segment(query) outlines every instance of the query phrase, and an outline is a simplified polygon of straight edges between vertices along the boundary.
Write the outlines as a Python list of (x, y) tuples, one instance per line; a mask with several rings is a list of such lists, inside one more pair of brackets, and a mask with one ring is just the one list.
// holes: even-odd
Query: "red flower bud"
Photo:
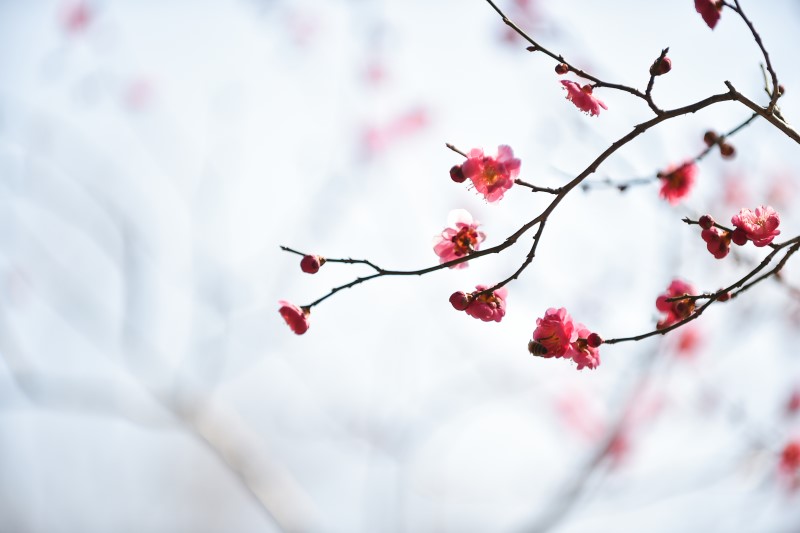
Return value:
[(453, 307), (457, 310), (462, 311), (468, 307), (470, 302), (470, 298), (465, 293), (461, 291), (457, 291), (450, 296), (449, 301)]
[(651, 66), (649, 70), (651, 76), (659, 76), (668, 73), (671, 69), (671, 61), (668, 57), (664, 57), (656, 60)]
[(714, 224), (714, 220), (710, 215), (706, 214), (706, 215), (701, 216), (698, 221), (701, 228), (707, 230), (711, 229), (712, 228)]
[(748, 239), (746, 231), (741, 228), (736, 227), (738, 228), (734, 229), (731, 235), (731, 239), (736, 245), (742, 246), (747, 243)]
[(457, 183), (461, 183), (465, 181), (466, 177), (463, 172), (461, 165), (454, 165), (450, 170), (450, 176), (453, 181)]
[(731, 297), (729, 292), (725, 291), (727, 292), (724, 292), (718, 296), (717, 301), (722, 302), (728, 301), (730, 298)]
[(569, 70), (569, 66), (565, 63), (560, 63), (555, 67), (555, 71), (558, 75), (562, 75), (565, 74), (570, 71)]
[(306, 273), (313, 274), (319, 271), (320, 267), (325, 263), (325, 259), (323, 257), (314, 255), (307, 255), (302, 258), (300, 265), (302, 271)]
[(707, 146), (712, 146), (717, 142), (719, 138), (717, 134), (714, 131), (710, 130), (705, 132), (703, 139)]
[(735, 155), (735, 151), (734, 147), (730, 144), (723, 142), (720, 146), (720, 152), (723, 158), (728, 159), (732, 159)]
[(596, 348), (600, 346), (604, 341), (598, 334), (593, 332), (587, 338), (587, 342), (590, 347)]

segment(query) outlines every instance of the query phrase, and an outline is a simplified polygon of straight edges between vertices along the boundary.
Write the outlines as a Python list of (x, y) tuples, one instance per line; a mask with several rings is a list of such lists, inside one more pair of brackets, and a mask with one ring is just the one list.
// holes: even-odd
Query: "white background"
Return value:
[[(69, 33), (61, 18), (65, 3), (4, 0), (0, 2), (0, 445), (0, 530), (41, 532), (164, 531), (513, 531), (552, 527), (561, 531), (794, 531), (800, 522), (800, 507), (777, 470), (779, 452), (800, 427), (783, 413), (788, 394), (800, 384), (798, 300), (774, 280), (708, 312), (696, 323), (700, 346), (691, 354), (676, 354), (679, 335), (601, 348), (601, 367), (577, 372), (568, 361), (534, 359), (525, 351), (536, 321), (548, 307), (567, 307), (573, 317), (608, 338), (647, 332), (656, 324), (655, 298), (677, 276), (710, 292), (740, 277), (766, 253), (749, 245), (720, 262), (707, 253), (697, 230), (679, 219), (708, 212), (723, 224), (742, 207), (770, 203), (782, 213), (782, 238), (797, 235), (798, 146), (761, 120), (734, 137), (737, 159), (723, 162), (715, 152), (701, 163), (697, 186), (686, 202), (673, 208), (657, 197), (657, 186), (570, 194), (551, 217), (534, 262), (509, 289), (508, 314), (501, 323), (484, 324), (450, 308), (448, 294), (501, 280), (513, 272), (527, 253), (530, 235), (505, 254), (484, 257), (463, 271), (440, 271), (422, 278), (383, 278), (342, 292), (312, 310), (310, 331), (300, 338), (291, 333), (276, 312), (279, 298), (303, 305), (370, 269), (329, 263), (313, 277), (299, 271), (299, 257), (279, 251), (280, 244), (331, 257), (367, 258), (386, 268), (416, 269), (437, 263), (430, 244), (452, 208), (466, 208), (483, 223), (487, 247), (498, 243), (544, 207), (549, 199), (516, 186), (497, 205), (450, 181), (447, 170), (461, 159), (443, 146), (448, 141), (465, 150), (510, 144), (522, 162), (522, 180), (557, 187), (584, 169), (606, 146), (652, 115), (644, 102), (605, 88), (594, 92), (610, 109), (590, 118), (566, 101), (552, 60), (504, 41), (502, 20), (482, 0), (398, 1), (97, 1), (85, 28)], [(687, 0), (662, 2), (539, 1), (533, 19), (502, 3), (543, 44), (603, 79), (644, 88), (649, 65), (669, 45), (674, 70), (657, 80), (654, 96), (664, 109), (681, 106), (725, 90), (724, 79), (758, 102), (765, 102), (757, 48), (742, 22), (727, 9), (712, 32)], [(648, 132), (607, 160), (592, 180), (644, 177), (699, 153), (705, 129), (729, 130), (751, 114), (737, 103), (723, 103)], [(760, 31), (787, 93), (780, 106), (789, 123), (800, 123), (797, 51), (800, 11), (796, 1), (742, 2)], [(587, 470), (625, 410), (631, 410), (628, 454)], [(800, 286), (800, 272), (790, 262), (785, 279)], [(368, 143), (370, 130), (386, 133), (381, 146)]]

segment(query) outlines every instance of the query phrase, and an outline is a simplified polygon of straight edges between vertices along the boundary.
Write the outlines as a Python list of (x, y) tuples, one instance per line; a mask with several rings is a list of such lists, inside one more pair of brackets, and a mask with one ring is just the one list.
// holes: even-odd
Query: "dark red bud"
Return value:
[(300, 265), (303, 272), (311, 274), (317, 273), (322, 265), (325, 263), (325, 259), (320, 256), (312, 255), (307, 255), (302, 258)]
[(462, 167), (459, 165), (454, 165), (450, 170), (450, 176), (453, 181), (457, 183), (462, 183), (467, 179), (463, 173)]
[(721, 241), (721, 237), (719, 233), (714, 229), (708, 229), (701, 232), (701, 237), (706, 243), (711, 244), (716, 244)]
[(720, 152), (723, 158), (728, 159), (732, 159), (735, 155), (735, 150), (733, 146), (727, 143), (723, 142), (720, 146)]
[(449, 301), (453, 307), (457, 310), (462, 311), (466, 309), (469, 305), (470, 301), (469, 297), (465, 293), (461, 291), (457, 291), (450, 296)]
[(707, 214), (700, 217), (698, 222), (699, 222), (700, 227), (706, 230), (709, 230), (714, 224), (714, 219), (709, 215)]
[(742, 246), (747, 243), (748, 239), (746, 232), (740, 228), (735, 228), (731, 235), (731, 239), (736, 245)]
[(722, 302), (728, 301), (730, 298), (730, 293), (728, 292), (723, 292), (718, 296), (717, 301)]
[(555, 72), (559, 75), (563, 75), (569, 72), (569, 66), (565, 63), (559, 63), (555, 68)]
[(784, 94), (785, 90), (785, 88), (783, 84), (779, 84), (778, 87), (778, 95), (781, 96)]
[(649, 71), (652, 76), (659, 76), (668, 73), (671, 69), (671, 61), (668, 57), (664, 57), (656, 60), (651, 66)]
[(704, 142), (708, 146), (712, 146), (717, 142), (719, 138), (715, 131), (709, 130), (710, 131), (706, 131), (703, 137)]
[(598, 347), (604, 342), (602, 338), (596, 333), (591, 333), (587, 338), (587, 342), (590, 347), (596, 348)]

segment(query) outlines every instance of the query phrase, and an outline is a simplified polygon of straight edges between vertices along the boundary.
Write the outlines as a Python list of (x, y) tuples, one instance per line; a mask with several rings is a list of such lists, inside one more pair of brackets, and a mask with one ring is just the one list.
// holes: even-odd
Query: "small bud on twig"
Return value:
[(668, 73), (671, 69), (671, 62), (670, 58), (666, 57), (659, 58), (650, 66), (649, 72), (651, 76), (659, 76)]
[(719, 138), (715, 131), (711, 131), (713, 130), (709, 130), (705, 132), (703, 139), (706, 145), (709, 146), (713, 146), (717, 142)]
[(728, 143), (724, 142), (720, 144), (720, 152), (723, 158), (728, 159), (732, 159), (735, 155), (735, 150), (733, 146)]

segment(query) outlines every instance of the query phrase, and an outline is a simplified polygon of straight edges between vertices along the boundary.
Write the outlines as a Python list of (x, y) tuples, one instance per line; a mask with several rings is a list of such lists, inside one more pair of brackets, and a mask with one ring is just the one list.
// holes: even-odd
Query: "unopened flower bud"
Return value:
[(742, 246), (747, 243), (748, 239), (746, 231), (741, 228), (736, 227), (731, 234), (731, 240), (737, 245)]
[(469, 305), (470, 301), (468, 295), (461, 291), (457, 291), (450, 296), (449, 301), (453, 307), (457, 310), (462, 311), (466, 309)]
[(319, 271), (320, 267), (325, 263), (325, 259), (323, 257), (314, 255), (305, 255), (302, 259), (300, 265), (302, 271), (306, 273), (313, 274)]
[(706, 131), (703, 137), (704, 142), (708, 146), (712, 146), (717, 142), (719, 138), (715, 131), (709, 130), (707, 131)]
[(723, 292), (717, 297), (717, 301), (722, 302), (728, 301), (730, 298), (730, 293), (726, 291), (724, 292)]
[(649, 70), (651, 76), (659, 76), (668, 73), (671, 69), (671, 61), (668, 57), (664, 57), (656, 60), (651, 66)]
[(593, 332), (587, 338), (587, 342), (590, 347), (596, 348), (600, 346), (604, 341), (598, 334)]
[(463, 172), (461, 165), (454, 165), (450, 170), (450, 176), (453, 181), (457, 183), (461, 183), (465, 181), (466, 177)]
[(565, 74), (570, 71), (569, 70), (569, 66), (565, 63), (560, 63), (555, 67), (555, 71), (558, 75), (562, 75)]
[(714, 219), (709, 215), (707, 214), (700, 217), (698, 222), (701, 228), (708, 230), (714, 225)]
[(720, 146), (720, 152), (723, 158), (728, 159), (732, 159), (735, 155), (735, 150), (733, 146), (729, 143), (723, 142)]
[(784, 94), (785, 90), (785, 88), (783, 84), (779, 84), (778, 87), (778, 95), (781, 96)]

